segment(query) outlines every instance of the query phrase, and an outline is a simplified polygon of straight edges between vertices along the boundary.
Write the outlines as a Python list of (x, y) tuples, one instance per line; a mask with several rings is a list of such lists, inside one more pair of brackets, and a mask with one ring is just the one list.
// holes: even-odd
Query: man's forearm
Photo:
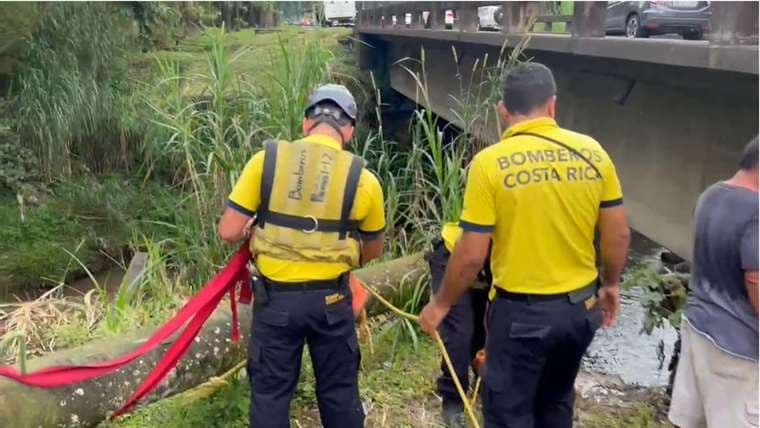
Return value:
[(602, 279), (603, 285), (610, 285), (619, 284), (622, 273), (626, 263), (630, 240), (630, 231), (617, 233), (612, 239), (602, 239), (600, 246), (603, 266), (602, 273)]
[(379, 258), (383, 255), (384, 247), (384, 234), (380, 234), (369, 239), (361, 241), (360, 256), (360, 266), (364, 266), (372, 260)]

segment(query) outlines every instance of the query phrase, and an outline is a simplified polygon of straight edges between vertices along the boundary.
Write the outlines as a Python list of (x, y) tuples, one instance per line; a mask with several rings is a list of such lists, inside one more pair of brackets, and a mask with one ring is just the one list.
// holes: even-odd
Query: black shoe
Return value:
[(442, 410), (441, 414), (444, 424), (447, 428), (465, 428), (465, 417), (462, 404), (457, 403), (455, 404), (447, 403), (443, 403)]

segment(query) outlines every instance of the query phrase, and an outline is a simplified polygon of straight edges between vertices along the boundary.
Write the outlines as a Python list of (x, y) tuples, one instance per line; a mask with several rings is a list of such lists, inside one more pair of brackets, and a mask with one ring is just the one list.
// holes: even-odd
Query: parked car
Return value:
[(498, 30), (501, 28), (500, 21), (501, 23), (502, 6), (484, 6), (478, 8), (479, 28), (481, 30)]
[(652, 35), (673, 33), (680, 34), (684, 39), (693, 40), (701, 40), (704, 34), (710, 31), (710, 20), (711, 14), (709, 1), (614, 1), (607, 4), (607, 34), (624, 34), (627, 38), (646, 37)]

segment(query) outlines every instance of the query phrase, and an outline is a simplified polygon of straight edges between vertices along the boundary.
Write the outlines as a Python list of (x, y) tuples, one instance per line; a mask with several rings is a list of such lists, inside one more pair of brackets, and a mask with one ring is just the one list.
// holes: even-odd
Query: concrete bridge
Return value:
[[(712, 2), (711, 31), (706, 41), (662, 39), (632, 39), (605, 36), (606, 2), (575, 2), (572, 15), (543, 15), (541, 2), (504, 2), (501, 31), (489, 32), (478, 30), (478, 7), (499, 4), (492, 2), (370, 2), (360, 5), (356, 31), (363, 41), (359, 55), (361, 67), (373, 69), (378, 80), (419, 104), (425, 104), (413, 74), (421, 70), (421, 53), (423, 49), (430, 107), (443, 118), (462, 127), (456, 99), (468, 92), (482, 99), (488, 95), (481, 89), (489, 67), (494, 67), (501, 51), (527, 42), (524, 56), (552, 67), (558, 84), (558, 122), (563, 126), (592, 135), (607, 149), (618, 167), (633, 228), (686, 258), (690, 258), (692, 213), (698, 195), (706, 186), (733, 173), (741, 147), (758, 133), (758, 2)], [(499, 126), (493, 118), (472, 127), (472, 132), (489, 141), (497, 141)], [(546, 30), (563, 22), (566, 33), (536, 32), (542, 22)], [(467, 86), (464, 92), (459, 89), (463, 81)]]

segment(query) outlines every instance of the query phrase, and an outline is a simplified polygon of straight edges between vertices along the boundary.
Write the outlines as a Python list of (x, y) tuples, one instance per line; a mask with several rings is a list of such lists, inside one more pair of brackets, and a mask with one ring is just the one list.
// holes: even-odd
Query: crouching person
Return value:
[[(470, 383), (469, 371), (471, 363), (477, 352), (485, 346), (485, 328), (484, 319), (488, 298), (488, 287), (490, 283), (490, 269), (488, 259), (479, 277), (451, 308), (441, 324), (440, 333), (459, 381), (466, 392)], [(442, 228), (440, 238), (434, 241), (432, 250), (427, 257), (430, 268), (432, 293), (436, 293), (440, 289), (449, 258), (462, 233), (457, 223), (446, 223)], [(441, 374), (437, 380), (437, 390), (442, 399), (442, 417), (446, 426), (452, 428), (465, 427), (464, 406), (445, 362), (441, 361)]]

